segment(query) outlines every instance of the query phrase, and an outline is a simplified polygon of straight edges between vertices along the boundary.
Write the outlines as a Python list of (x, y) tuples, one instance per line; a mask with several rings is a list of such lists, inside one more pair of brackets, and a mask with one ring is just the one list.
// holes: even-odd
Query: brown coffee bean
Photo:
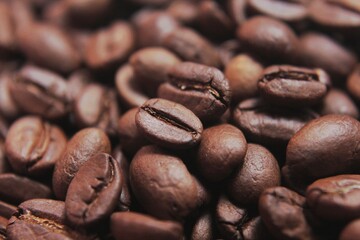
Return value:
[(0, 50), (0, 56), (4, 56), (8, 53), (14, 52), (17, 48), (17, 46), (15, 34), (15, 25), (13, 21), (13, 18), (9, 3), (5, 1), (1, 1), (3, 2), (0, 2)]
[(130, 24), (126, 22), (122, 21), (118, 21), (104, 29), (102, 29), (95, 33), (90, 38), (86, 46), (85, 59), (86, 62), (89, 67), (96, 70), (104, 70), (116, 67), (126, 59), (135, 47), (135, 34)]
[(12, 124), (6, 138), (6, 152), (10, 165), (16, 173), (34, 176), (39, 176), (50, 175), (56, 162), (60, 159), (65, 149), (67, 141), (66, 137), (62, 130), (58, 127), (42, 120), (38, 117), (32, 116), (27, 116), (19, 119)]
[(80, 69), (72, 73), (69, 77), (69, 78), (67, 82), (67, 86), (68, 98), (71, 103), (74, 103), (76, 99), (77, 99), (84, 88), (89, 84), (95, 81), (94, 77), (91, 74), (88, 70), (84, 69)]
[(14, 204), (18, 204), (24, 201), (35, 198), (52, 198), (52, 193), (50, 188), (43, 184), (25, 177), (23, 177), (10, 173), (0, 174), (0, 199), (9, 203)]
[(198, 191), (197, 186), (181, 159), (155, 146), (146, 146), (139, 150), (133, 159), (130, 166), (130, 181), (132, 189), (136, 198), (144, 209), (151, 215), (160, 219), (181, 221), (187, 216), (194, 211), (198, 202)]
[(351, 173), (357, 171), (360, 167), (357, 161), (360, 157), (360, 122), (350, 116), (342, 115), (327, 115), (314, 120), (310, 122), (294, 135), (289, 142), (286, 151), (286, 163), (282, 170), (284, 176), (289, 184), (298, 191), (304, 191), (307, 185), (318, 179), (341, 174)]
[(343, 229), (339, 238), (339, 240), (356, 240), (360, 238), (360, 219), (358, 219), (351, 222)]
[(359, 102), (360, 102), (360, 65), (358, 65), (354, 70), (350, 76), (348, 77), (346, 85), (347, 87), (347, 89), (354, 98)]
[(123, 181), (119, 166), (116, 160), (106, 153), (101, 153), (91, 157), (81, 166), (71, 182), (68, 189), (65, 202), (66, 215), (68, 220), (75, 226), (92, 226), (107, 217), (114, 211), (122, 189)]
[(16, 117), (20, 114), (20, 110), (16, 103), (12, 97), (11, 95), (10, 86), (11, 82), (15, 80), (15, 72), (5, 71), (5, 72), (0, 74), (0, 113), (7, 118), (12, 119)]
[(272, 187), (279, 186), (281, 178), (279, 166), (274, 156), (265, 148), (260, 145), (252, 144), (248, 144), (247, 150), (243, 165), (239, 167), (235, 175), (231, 178), (227, 184), (227, 190), (228, 196), (238, 204), (242, 205), (257, 204), (261, 193), (266, 189)]
[(320, 102), (326, 94), (327, 90), (331, 83), (328, 75), (322, 69), (311, 69), (303, 68), (287, 65), (275, 65), (264, 69), (262, 76), (258, 83), (259, 92), (265, 99), (274, 104), (287, 106), (291, 107), (296, 106), (304, 106), (313, 105)]
[(15, 206), (2, 201), (0, 201), (0, 216), (5, 218), (7, 219), (11, 218), (12, 215), (17, 211), (17, 207)]
[(337, 175), (339, 176), (330, 177), (317, 180), (308, 187), (306, 191), (306, 200), (312, 211), (315, 215), (320, 217), (323, 219), (333, 221), (349, 221), (360, 217), (360, 205), (357, 200), (360, 195), (360, 175)]
[(212, 217), (210, 213), (204, 213), (197, 219), (192, 229), (191, 238), (189, 239), (194, 240), (213, 240), (215, 236), (214, 237), (215, 234), (213, 228)]
[(183, 149), (192, 147), (199, 143), (203, 129), (201, 121), (191, 111), (180, 104), (163, 99), (150, 99), (141, 106), (136, 116), (136, 124), (140, 132), (150, 141), (165, 147), (177, 149)]
[(196, 114), (202, 121), (217, 120), (226, 111), (230, 104), (231, 94), (229, 83), (221, 71), (215, 68), (190, 62), (184, 62), (174, 66), (169, 73), (169, 80), (161, 85), (158, 90), (158, 97), (167, 99), (181, 104), (188, 108)]
[(21, 69), (16, 78), (10, 84), (11, 95), (16, 103), (25, 113), (36, 114), (49, 119), (54, 119), (63, 117), (69, 110), (67, 94), (67, 83), (63, 78), (55, 73), (42, 68), (28, 65)]
[(233, 22), (234, 22), (238, 25), (242, 24), (246, 19), (246, 12), (247, 0), (229, 0), (225, 1), (227, 2), (226, 6), (228, 15), (229, 15)]
[(114, 135), (117, 133), (118, 129), (119, 108), (117, 102), (116, 95), (115, 91), (109, 90), (99, 84), (88, 84), (81, 92), (77, 98), (74, 104), (74, 110), (76, 123), (81, 127), (97, 127), (103, 130), (110, 135)]
[(174, 222), (168, 221), (161, 221), (146, 215), (138, 213), (132, 212), (123, 212), (121, 213), (114, 213), (111, 217), (111, 226), (110, 224), (111, 231), (114, 236), (116, 240), (130, 240), (137, 239), (160, 240), (178, 240), (182, 239), (182, 228), (180, 224)]
[(4, 173), (9, 172), (11, 171), (8, 161), (6, 158), (5, 147), (4, 141), (1, 138), (0, 140), (0, 174)]
[(3, 217), (0, 217), (0, 239), (5, 239), (3, 240), (7, 239), (6, 232), (7, 225), (8, 223), (8, 219)]
[(56, 162), (55, 168), (53, 176), (53, 189), (55, 194), (58, 199), (65, 199), (66, 193), (69, 185), (76, 173), (83, 164), (92, 156), (98, 153), (110, 153), (111, 149), (110, 141), (105, 133), (101, 129), (95, 128), (86, 128), (76, 133), (70, 140), (67, 144), (65, 151), (60, 160)]
[(167, 7), (166, 12), (176, 19), (178, 21), (183, 24), (188, 25), (193, 25), (197, 21), (198, 11), (198, 7), (195, 1), (188, 1), (176, 0), (171, 2), (169, 6)]
[(229, 124), (223, 124), (207, 128), (203, 133), (201, 142), (198, 150), (196, 162), (200, 173), (207, 181), (221, 181), (230, 176), (234, 171), (236, 169), (242, 165), (247, 149), (247, 142), (242, 132), (235, 127)]

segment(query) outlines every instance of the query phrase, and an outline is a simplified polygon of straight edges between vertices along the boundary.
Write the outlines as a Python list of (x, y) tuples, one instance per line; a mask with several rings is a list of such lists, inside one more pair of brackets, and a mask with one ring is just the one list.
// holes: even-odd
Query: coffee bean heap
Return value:
[(52, 239), (160, 240), (360, 240), (360, 86), (360, 0), (0, 0), (0, 239), (19, 240)]

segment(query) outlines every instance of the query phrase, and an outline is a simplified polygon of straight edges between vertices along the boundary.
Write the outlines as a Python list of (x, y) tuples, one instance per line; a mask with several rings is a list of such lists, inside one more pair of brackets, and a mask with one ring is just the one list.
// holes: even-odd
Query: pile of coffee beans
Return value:
[(360, 13), (360, 0), (0, 0), (0, 239), (19, 240), (55, 239), (96, 240), (360, 240)]

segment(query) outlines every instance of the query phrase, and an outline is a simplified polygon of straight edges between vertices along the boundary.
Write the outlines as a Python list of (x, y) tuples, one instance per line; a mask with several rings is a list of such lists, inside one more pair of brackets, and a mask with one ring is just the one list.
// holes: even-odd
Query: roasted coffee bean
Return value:
[(27, 239), (31, 240), (40, 239), (62, 239), (66, 240), (77, 239), (81, 240), (90, 239), (95, 239), (97, 237), (78, 232), (66, 225), (64, 202), (47, 199), (34, 199), (21, 203), (18, 208), (18, 211), (9, 221), (6, 232), (7, 236), (9, 240)]
[(89, 84), (95, 81), (94, 77), (91, 74), (88, 70), (84, 69), (80, 69), (72, 73), (69, 77), (67, 84), (68, 98), (71, 103), (75, 102), (75, 101), (78, 97), (84, 88)]
[(252, 98), (239, 103), (233, 113), (233, 120), (237, 126), (241, 129), (247, 138), (252, 141), (263, 144), (268, 145), (286, 144), (294, 134), (304, 126), (309, 121), (317, 117), (315, 113), (307, 109), (284, 109), (270, 106), (265, 104), (265, 102), (256, 98)]
[(354, 98), (359, 102), (360, 102), (360, 65), (358, 65), (350, 76), (348, 77), (347, 82), (347, 89)]
[(15, 25), (14, 25), (12, 13), (10, 9), (10, 5), (9, 2), (3, 1), (1, 2), (0, 3), (0, 52), (0, 57), (6, 56), (7, 52), (8, 53), (14, 52), (17, 48), (17, 46), (15, 34)]
[(316, 239), (313, 230), (307, 221), (306, 217), (305, 198), (302, 196), (284, 187), (277, 187), (273, 188), (270, 188), (264, 191), (261, 196), (259, 202), (259, 210), (261, 217), (270, 233), (277, 239), (287, 240), (294, 239)]
[(241, 24), (237, 30), (237, 36), (244, 48), (248, 51), (271, 62), (294, 61), (297, 56), (297, 48), (298, 40), (294, 32), (285, 24), (277, 20), (263, 16), (257, 16), (250, 19)]
[(359, 116), (359, 111), (357, 108), (355, 104), (349, 96), (343, 91), (339, 89), (331, 89), (324, 98), (320, 107), (319, 106), (319, 111), (321, 115), (338, 114), (348, 115), (354, 118), (358, 118)]
[(8, 172), (10, 172), (10, 167), (8, 162), (6, 158), (5, 147), (5, 145), (2, 139), (0, 139), (0, 174)]
[(196, 161), (198, 168), (198, 170), (206, 180), (215, 182), (223, 180), (232, 174), (236, 169), (242, 165), (247, 149), (247, 142), (242, 132), (235, 127), (229, 124), (222, 124), (205, 129), (202, 135), (202, 139), (199, 147)]
[(339, 240), (356, 240), (360, 238), (360, 219), (358, 219), (351, 222), (343, 229), (339, 238)]
[(183, 230), (181, 225), (177, 223), (170, 221), (161, 221), (149, 216), (143, 214), (132, 212), (123, 212), (121, 213), (114, 213), (111, 217), (111, 223), (110, 225), (111, 231), (116, 240), (132, 240), (137, 239), (160, 240), (178, 240), (182, 239), (182, 232)]
[(265, 148), (260, 145), (252, 144), (248, 144), (247, 150), (243, 165), (239, 167), (235, 175), (227, 182), (227, 190), (228, 196), (238, 204), (242, 205), (257, 204), (261, 193), (267, 188), (279, 186), (281, 177), (278, 163), (274, 156)]
[(310, 122), (294, 135), (289, 142), (286, 151), (286, 163), (282, 170), (284, 176), (290, 186), (301, 192), (305, 189), (307, 185), (318, 179), (335, 175), (356, 172), (360, 167), (358, 161), (360, 157), (360, 122), (350, 116), (342, 115), (327, 115), (314, 120)]
[(41, 66), (63, 73), (68, 73), (79, 67), (81, 62), (81, 57), (72, 40), (68, 34), (56, 26), (42, 23), (32, 23), (22, 27), (17, 30), (17, 40), (21, 49), (30, 60)]
[(16, 77), (10, 84), (11, 96), (20, 108), (27, 113), (40, 115), (45, 118), (52, 119), (63, 117), (68, 111), (67, 84), (63, 78), (55, 73), (42, 68), (28, 65), (21, 69), (21, 70)]
[(113, 23), (105, 29), (102, 29), (95, 33), (90, 38), (86, 46), (85, 59), (86, 62), (89, 67), (96, 70), (104, 70), (116, 67), (126, 59), (135, 47), (135, 34), (133, 29), (130, 24), (124, 21), (118, 21)]
[(9, 126), (8, 125), (7, 121), (0, 115), (0, 139), (3, 140), (4, 140), (7, 134)]
[(193, 176), (193, 179), (197, 186), (197, 193), (198, 205), (197, 205), (199, 209), (203, 209), (207, 207), (213, 200), (213, 196), (211, 190), (208, 185), (205, 185), (205, 182), (200, 181), (197, 177)]
[(74, 111), (76, 123), (81, 127), (97, 127), (103, 130), (110, 135), (116, 135), (118, 128), (119, 108), (117, 102), (116, 95), (115, 91), (109, 90), (103, 86), (99, 84), (89, 84), (82, 90), (80, 94), (77, 98), (74, 104)]
[(328, 75), (322, 69), (311, 69), (296, 67), (288, 65), (275, 65), (264, 69), (262, 76), (258, 83), (259, 91), (264, 98), (270, 102), (277, 105), (282, 105), (291, 107), (294, 106), (304, 106), (313, 105), (320, 102), (326, 94), (331, 82)]
[(183, 24), (188, 25), (194, 25), (197, 20), (198, 12), (198, 8), (197, 4), (193, 1), (188, 1), (176, 0), (171, 2), (169, 6), (167, 7), (166, 12), (172, 16), (178, 21)]
[(193, 111), (201, 120), (205, 121), (218, 119), (227, 109), (230, 103), (231, 93), (228, 80), (225, 77), (221, 71), (215, 68), (190, 62), (185, 62), (177, 65), (172, 68), (169, 73), (169, 80), (158, 88), (158, 97), (167, 99), (181, 104)]
[(23, 177), (10, 173), (0, 174), (0, 199), (9, 203), (18, 204), (24, 201), (35, 198), (52, 198), (52, 193), (50, 188), (43, 184), (25, 177)]
[(150, 99), (141, 106), (136, 116), (136, 124), (140, 132), (153, 143), (169, 148), (180, 149), (189, 148), (194, 146), (199, 143), (203, 129), (201, 121), (191, 111), (180, 104), (163, 99)]
[(6, 234), (6, 230), (8, 222), (8, 219), (1, 217), (0, 218), (0, 239), (7, 239)]
[(248, 55), (244, 54), (240, 54), (231, 59), (226, 66), (224, 71), (225, 75), (229, 82), (230, 87), (232, 94), (232, 103), (236, 104), (240, 102), (238, 101), (257, 96), (258, 89), (257, 85), (263, 71), (262, 65), (254, 59)]
[(247, 0), (227, 0), (227, 7), (226, 5), (228, 15), (229, 15), (233, 22), (234, 22), (238, 25), (242, 24), (246, 19), (247, 18), (246, 13)]
[(355, 55), (350, 51), (344, 47), (334, 40), (320, 33), (311, 32), (305, 34), (300, 37), (299, 46), (298, 46), (300, 54), (300, 61), (306, 66), (314, 68), (320, 68), (326, 71), (331, 77), (334, 83), (338, 83), (342, 81), (344, 77), (350, 73), (355, 66), (357, 60)]
[(139, 84), (135, 80), (133, 67), (130, 64), (122, 66), (116, 73), (115, 81), (117, 92), (120, 98), (121, 103), (126, 107), (129, 108), (139, 107), (149, 99), (146, 95), (143, 94)]
[(16, 103), (11, 95), (10, 86), (10, 85), (14, 80), (15, 82), (15, 72), (5, 71), (5, 72), (0, 74), (0, 113), (7, 118), (12, 119), (16, 117), (20, 114), (20, 110)]
[(225, 68), (232, 58), (234, 58), (237, 53), (241, 51), (241, 46), (239, 42), (235, 39), (231, 39), (221, 43), (218, 47), (218, 52), (220, 57), (221, 63), (221, 68)]
[(322, 218), (322, 219), (334, 221), (349, 221), (360, 217), (360, 204), (357, 200), (360, 195), (360, 175), (337, 175), (339, 176), (330, 177), (317, 180), (308, 187), (306, 193), (306, 200), (312, 211), (315, 215)]
[(118, 125), (118, 133), (120, 140), (125, 152), (130, 155), (134, 155), (140, 148), (146, 145), (148, 145), (149, 142), (145, 139), (143, 135), (137, 127), (136, 122), (136, 114), (138, 113), (139, 109), (140, 108), (133, 108), (128, 111), (119, 118)]
[(268, 15), (269, 16), (287, 22), (297, 22), (304, 21), (308, 16), (308, 10), (303, 0), (292, 0), (288, 1), (270, 0), (248, 0), (248, 7), (250, 11), (256, 14)]
[(66, 136), (60, 128), (45, 121), (38, 117), (32, 116), (28, 116), (19, 119), (12, 124), (6, 138), (6, 152), (10, 165), (16, 173), (33, 176), (38, 176), (51, 175), (53, 169), (55, 164), (61, 157), (65, 149), (67, 141)]
[(221, 64), (219, 55), (215, 48), (207, 39), (200, 35), (195, 31), (189, 28), (182, 27), (175, 30), (169, 34), (163, 41), (163, 45), (169, 49), (174, 52), (186, 61), (189, 61), (206, 65), (211, 66), (217, 67)]
[(275, 239), (271, 235), (266, 227), (263, 222), (260, 216), (251, 219), (243, 225), (242, 229), (242, 233), (243, 239), (250, 240), (259, 240), (268, 239), (268, 240)]
[(83, 164), (92, 156), (98, 153), (110, 153), (111, 149), (110, 141), (105, 133), (101, 129), (93, 128), (86, 128), (76, 133), (70, 140), (67, 144), (65, 151), (60, 160), (56, 162), (55, 168), (53, 176), (53, 189), (55, 194), (58, 199), (65, 199), (66, 193), (69, 185), (76, 173)]
[(197, 219), (192, 229), (191, 238), (189, 239), (194, 240), (211, 240), (215, 239), (215, 235), (213, 226), (212, 217), (210, 213), (204, 213)]
[(8, 219), (17, 211), (17, 207), (15, 206), (2, 201), (0, 201), (0, 216), (5, 218)]
[(119, 166), (116, 160), (106, 153), (101, 153), (91, 157), (81, 166), (71, 182), (68, 189), (65, 202), (66, 215), (68, 220), (75, 226), (92, 226), (110, 215), (114, 210), (118, 201), (122, 189), (123, 181)]
[(146, 146), (139, 150), (133, 159), (130, 166), (130, 183), (135, 196), (146, 212), (157, 218), (167, 220), (174, 220), (181, 221), (195, 209), (198, 202), (198, 189), (196, 184), (181, 159), (155, 146)]
[(139, 82), (141, 86), (147, 86), (143, 89), (148, 93), (148, 95), (153, 97), (156, 96), (157, 90), (160, 84), (161, 84), (167, 80), (167, 74), (170, 69), (175, 65), (181, 62), (179, 58), (175, 55), (169, 51), (163, 48), (157, 47), (153, 47), (149, 48), (144, 48), (132, 54), (129, 60), (130, 63), (133, 68), (135, 80)]

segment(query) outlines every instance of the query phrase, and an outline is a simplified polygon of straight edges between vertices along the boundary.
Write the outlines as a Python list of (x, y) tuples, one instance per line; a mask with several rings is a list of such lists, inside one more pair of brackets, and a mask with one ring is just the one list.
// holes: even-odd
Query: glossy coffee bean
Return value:
[(161, 240), (178, 240), (182, 239), (182, 228), (180, 224), (170, 221), (161, 221), (154, 218), (150, 216), (138, 213), (132, 212), (124, 212), (120, 213), (114, 213), (111, 217), (111, 226), (110, 224), (111, 231), (116, 240), (129, 240), (138, 239)]
[(258, 83), (259, 92), (265, 99), (274, 104), (279, 105), (283, 105), (291, 107), (296, 106), (304, 106), (313, 105), (320, 102), (324, 98), (331, 83), (328, 75), (322, 69), (311, 69), (303, 68), (287, 65), (275, 65), (264, 69), (262, 76)]
[(189, 239), (194, 240), (210, 240), (214, 239), (215, 235), (213, 227), (212, 215), (209, 213), (204, 213), (197, 219), (192, 229), (191, 238)]
[(118, 128), (117, 123), (119, 115), (119, 108), (117, 102), (116, 95), (115, 91), (110, 90), (99, 84), (89, 84), (81, 91), (76, 100), (74, 104), (74, 112), (76, 123), (81, 127), (97, 127), (103, 130), (110, 135), (116, 135)]
[(203, 132), (197, 155), (196, 163), (200, 173), (206, 180), (215, 182), (223, 180), (229, 176), (239, 167), (243, 164), (244, 159), (247, 149), (247, 142), (242, 132), (235, 127), (229, 124), (222, 124), (208, 128)]
[(117, 67), (119, 63), (122, 63), (131, 53), (135, 46), (135, 34), (133, 29), (130, 24), (124, 21), (118, 21), (113, 23), (106, 28), (100, 30), (92, 35), (89, 40), (86, 47), (85, 58), (86, 63), (91, 69), (100, 70), (105, 70), (111, 68)]
[(27, 57), (30, 60), (41, 66), (63, 73), (68, 73), (79, 67), (81, 62), (81, 57), (72, 40), (68, 34), (58, 27), (53, 25), (41, 23), (32, 23), (29, 25), (25, 25), (17, 31), (17, 40), (21, 49)]
[(248, 55), (244, 54), (240, 54), (231, 59), (226, 65), (224, 73), (226, 77), (229, 81), (230, 88), (232, 93), (232, 104), (237, 104), (241, 100), (248, 98), (255, 97), (258, 91), (258, 87), (257, 85), (263, 71), (262, 65), (254, 59)]
[(138, 51), (131, 55), (129, 61), (134, 70), (134, 75), (135, 79), (139, 82), (141, 86), (147, 86), (143, 88), (148, 94), (150, 96), (156, 96), (158, 86), (167, 80), (167, 74), (170, 69), (175, 65), (181, 62), (179, 58), (171, 52), (163, 48), (157, 47), (152, 47), (150, 48), (144, 48)]
[(20, 204), (21, 202), (35, 198), (52, 198), (52, 192), (50, 188), (43, 184), (25, 177), (23, 177), (10, 173), (0, 174), (0, 199), (9, 203), (14, 204)]
[(38, 117), (32, 116), (28, 116), (19, 119), (12, 124), (6, 138), (6, 152), (10, 165), (16, 173), (33, 176), (39, 176), (50, 175), (56, 163), (61, 157), (65, 149), (67, 141), (66, 136), (60, 128), (45, 121)]
[(144, 209), (151, 215), (160, 219), (167, 220), (174, 220), (181, 221), (187, 216), (194, 211), (198, 202), (198, 191), (197, 186), (181, 159), (155, 146), (146, 146), (139, 150), (133, 159), (130, 166), (130, 181), (133, 192), (136, 198)]
[(163, 99), (150, 99), (141, 106), (136, 116), (136, 124), (140, 132), (150, 141), (164, 147), (179, 149), (189, 148), (194, 146), (199, 143), (203, 129), (202, 123), (193, 112), (181, 105), (174, 102)]
[(254, 144), (248, 144), (247, 150), (243, 165), (239, 167), (235, 175), (231, 177), (227, 184), (227, 192), (229, 197), (238, 204), (242, 205), (257, 204), (261, 193), (266, 189), (272, 187), (279, 186), (281, 178), (279, 166), (277, 161), (270, 151), (260, 145)]
[(311, 184), (306, 191), (306, 200), (312, 211), (315, 215), (323, 219), (333, 221), (349, 221), (360, 217), (360, 205), (357, 200), (360, 195), (360, 175), (339, 175), (336, 176), (320, 179)]
[(259, 210), (261, 217), (270, 233), (277, 239), (282, 239), (287, 240), (294, 239), (316, 239), (314, 235), (313, 231), (306, 218), (305, 198), (302, 196), (284, 187), (276, 187), (274, 188), (270, 188), (264, 191), (261, 196), (259, 202)]
[(66, 115), (69, 109), (67, 94), (67, 85), (66, 80), (59, 75), (46, 69), (28, 65), (21, 69), (17, 76), (10, 84), (11, 95), (18, 107), (27, 113), (40, 115), (45, 118), (52, 119), (60, 118)]
[(81, 166), (71, 182), (68, 189), (65, 201), (65, 206), (67, 219), (75, 226), (92, 226), (102, 220), (109, 216), (114, 210), (118, 201), (122, 189), (123, 181), (123, 177), (120, 172), (119, 166), (116, 160), (106, 153), (101, 153), (91, 157)]
[(111, 149), (110, 141), (107, 136), (102, 130), (95, 128), (86, 128), (76, 133), (68, 142), (65, 151), (60, 160), (56, 162), (55, 168), (52, 181), (54, 193), (58, 199), (65, 199), (66, 193), (69, 185), (76, 173), (83, 164), (91, 157), (99, 153), (110, 153)]
[(5, 117), (10, 119), (14, 119), (16, 117), (20, 114), (20, 110), (16, 103), (11, 95), (10, 85), (15, 80), (16, 72), (7, 71), (5, 72), (0, 74), (0, 113)]
[(170, 70), (168, 82), (161, 85), (158, 90), (158, 97), (167, 99), (181, 104), (193, 111), (201, 120), (205, 121), (218, 119), (227, 109), (230, 103), (231, 95), (229, 83), (221, 71), (215, 68), (190, 62), (184, 62), (175, 66)]
[(317, 117), (317, 114), (307, 109), (284, 109), (268, 105), (260, 99), (252, 98), (239, 103), (233, 113), (233, 120), (236, 126), (240, 128), (248, 139), (257, 143), (268, 145), (286, 144), (294, 134), (304, 126), (309, 121)]
[(359, 102), (360, 102), (360, 65), (357, 65), (357, 66), (348, 78), (346, 83), (347, 89), (354, 98)]
[(356, 240), (360, 238), (360, 218), (349, 223), (342, 231), (339, 238), (341, 240)]
[(296, 57), (298, 40), (294, 32), (285, 24), (275, 19), (263, 16), (259, 16), (251, 18), (238, 27), (237, 32), (237, 36), (244, 48), (248, 51), (272, 62), (283, 61), (292, 61)]
[(345, 115), (327, 115), (314, 120), (310, 122), (294, 135), (289, 142), (286, 152), (286, 163), (282, 170), (284, 176), (289, 184), (299, 191), (303, 191), (309, 183), (321, 178), (342, 174), (351, 173), (359, 169), (359, 164), (357, 161), (360, 157), (360, 122), (353, 118)]

